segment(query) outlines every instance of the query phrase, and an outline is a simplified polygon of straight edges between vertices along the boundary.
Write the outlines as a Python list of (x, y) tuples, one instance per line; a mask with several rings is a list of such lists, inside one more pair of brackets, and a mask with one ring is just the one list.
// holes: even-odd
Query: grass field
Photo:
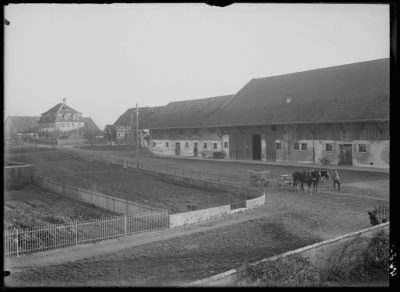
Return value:
[(118, 215), (108, 211), (102, 210), (90, 205), (61, 196), (43, 189), (35, 185), (29, 185), (19, 190), (4, 191), (4, 219), (5, 229), (34, 227), (43, 225), (54, 224), (67, 223), (74, 220), (86, 220), (113, 216)]
[(13, 160), (20, 162), (30, 163), (34, 164), (37, 172), (44, 176), (59, 182), (63, 182), (75, 186), (97, 191), (109, 195), (133, 201), (151, 204), (160, 207), (168, 209), (172, 213), (178, 213), (187, 211), (193, 208), (199, 209), (217, 205), (224, 205), (229, 203), (227, 192), (210, 191), (169, 183), (163, 180), (131, 170), (127, 170), (115, 165), (109, 165), (99, 162), (88, 162), (75, 155), (59, 151), (54, 152), (38, 153), (26, 153), (22, 155), (14, 155)]

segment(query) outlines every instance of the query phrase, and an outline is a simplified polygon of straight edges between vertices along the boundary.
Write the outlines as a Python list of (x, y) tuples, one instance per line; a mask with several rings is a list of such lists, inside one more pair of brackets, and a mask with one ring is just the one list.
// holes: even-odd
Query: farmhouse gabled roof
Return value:
[(19, 133), (25, 132), (28, 131), (33, 132), (38, 130), (38, 122), (40, 118), (39, 116), (8, 116), (5, 121), (4, 124), (4, 129), (6, 134)]
[(149, 129), (159, 129), (182, 128), (196, 128), (203, 127), (204, 123), (219, 110), (220, 107), (227, 102), (233, 95), (223, 95), (225, 96), (210, 97), (201, 99), (172, 102), (168, 104), (160, 110), (156, 112), (147, 119), (146, 118), (146, 123)]
[(81, 113), (77, 111), (66, 104), (64, 103), (59, 103), (47, 111), (41, 114), (41, 115), (48, 114), (52, 114), (61, 113), (59, 114), (68, 113), (79, 114)]
[(263, 78), (253, 79), (234, 95), (232, 99), (205, 123), (207, 127), (280, 124), (303, 123), (326, 123), (389, 120), (389, 59), (374, 60), (288, 74)]
[[(136, 108), (130, 108), (122, 114), (113, 125), (116, 126), (132, 126), (136, 127)], [(147, 129), (146, 126), (146, 119), (154, 113), (161, 109), (163, 107), (161, 106), (157, 107), (140, 107), (138, 108), (139, 114), (139, 127), (143, 129)]]

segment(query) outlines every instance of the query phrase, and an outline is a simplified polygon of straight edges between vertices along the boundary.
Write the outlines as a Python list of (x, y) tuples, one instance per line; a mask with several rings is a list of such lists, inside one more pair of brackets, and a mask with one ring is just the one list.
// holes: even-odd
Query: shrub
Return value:
[(329, 165), (330, 164), (330, 160), (328, 158), (324, 157), (320, 159), (320, 163), (324, 165)]
[(383, 230), (375, 235), (369, 241), (366, 247), (364, 247), (356, 257), (350, 260), (346, 256), (340, 261), (330, 266), (329, 270), (327, 272), (327, 280), (333, 282), (346, 283), (365, 283), (377, 281), (387, 281), (389, 273), (389, 237)]
[(248, 266), (244, 267), (240, 275), (240, 280), (245, 282), (248, 284), (254, 284), (262, 286), (294, 287), (305, 286), (315, 286), (319, 283), (318, 272), (312, 271), (309, 259), (305, 258), (300, 255), (293, 255), (285, 258), (280, 258), (275, 261), (267, 262), (262, 262), (254, 266)]
[(223, 151), (217, 151), (213, 152), (213, 158), (220, 159), (222, 159), (226, 157), (226, 152), (222, 150)]

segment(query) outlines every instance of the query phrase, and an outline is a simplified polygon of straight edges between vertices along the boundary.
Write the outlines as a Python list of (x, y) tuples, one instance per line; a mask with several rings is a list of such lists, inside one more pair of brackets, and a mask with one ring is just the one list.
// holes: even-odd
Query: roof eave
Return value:
[(390, 121), (388, 117), (384, 119), (369, 119), (349, 120), (327, 121), (322, 121), (318, 122), (314, 121), (296, 122), (276, 123), (255, 123), (233, 124), (229, 124), (211, 125), (207, 125), (203, 126), (206, 128), (223, 127), (231, 127), (250, 126), (254, 126), (275, 125), (283, 125), (304, 124), (330, 124), (345, 123), (349, 123), (370, 122), (386, 122)]

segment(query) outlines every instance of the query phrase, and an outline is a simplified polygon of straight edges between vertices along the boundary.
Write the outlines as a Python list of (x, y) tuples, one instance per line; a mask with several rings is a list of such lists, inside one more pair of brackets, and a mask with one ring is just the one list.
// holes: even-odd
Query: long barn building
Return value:
[(350, 64), (251, 80), (234, 95), (170, 103), (151, 116), (146, 122), (151, 138), (150, 149), (154, 154), (212, 157), (214, 153), (224, 151), (227, 159), (256, 160), (320, 164), (364, 166), (388, 168), (390, 143), (389, 126), (389, 59), (379, 59), (371, 61)]

